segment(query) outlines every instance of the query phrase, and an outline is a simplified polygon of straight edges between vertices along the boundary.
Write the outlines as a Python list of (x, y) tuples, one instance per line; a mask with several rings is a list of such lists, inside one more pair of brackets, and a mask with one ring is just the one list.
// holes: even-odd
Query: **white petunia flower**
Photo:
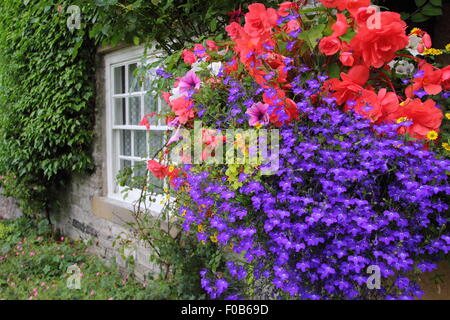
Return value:
[(211, 75), (216, 76), (220, 73), (222, 67), (222, 63), (220, 62), (212, 62), (208, 67), (209, 72), (210, 70)]

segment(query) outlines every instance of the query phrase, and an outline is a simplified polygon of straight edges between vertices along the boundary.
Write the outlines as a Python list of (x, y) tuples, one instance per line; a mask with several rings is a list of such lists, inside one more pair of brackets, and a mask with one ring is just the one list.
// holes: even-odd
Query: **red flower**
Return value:
[(346, 52), (342, 52), (339, 59), (344, 66), (348, 66), (349, 67), (353, 66), (355, 60), (353, 56), (352, 52), (348, 51)]
[(414, 79), (414, 84), (406, 89), (406, 93), (407, 97), (411, 98), (414, 96), (414, 92), (423, 88), (429, 95), (437, 95), (442, 91), (442, 87), (441, 83), (443, 79), (442, 80), (443, 71), (439, 69), (435, 69), (431, 64), (425, 63), (420, 64), (420, 69), (424, 75), (420, 77)]
[(149, 114), (144, 116), (141, 120), (140, 125), (142, 126), (146, 126), (146, 129), (149, 130), (150, 130), (150, 121), (149, 123), (148, 118), (152, 118), (154, 116), (158, 114), (153, 112)]
[(448, 66), (442, 69), (442, 80), (441, 84), (444, 90), (450, 90), (450, 66)]
[(320, 41), (319, 48), (320, 52), (321, 52), (326, 55), (329, 56), (336, 54), (341, 48), (341, 42), (337, 37), (333, 36), (327, 36), (329, 37), (325, 37)]
[(172, 111), (175, 113), (177, 117), (180, 124), (184, 124), (191, 119), (195, 117), (195, 113), (193, 109), (192, 108), (192, 101), (188, 99), (185, 98), (187, 97), (180, 97), (170, 102), (171, 103)]
[(370, 0), (346, 0), (346, 7), (349, 12), (353, 15), (356, 15), (359, 9), (361, 8), (370, 6), (371, 2)]
[(217, 51), (219, 50), (219, 46), (217, 46), (215, 41), (211, 40), (207, 40), (206, 43), (206, 44), (208, 48), (208, 50), (213, 51)]
[(290, 10), (295, 9), (298, 7), (298, 4), (287, 1), (280, 4), (279, 3), (278, 15), (284, 17), (290, 14)]
[(332, 35), (334, 37), (339, 37), (344, 35), (347, 31), (349, 25), (348, 25), (346, 16), (342, 14), (338, 13), (337, 14), (337, 18), (338, 18), (336, 22), (332, 27), (333, 32), (334, 31)]
[(341, 73), (341, 80), (335, 79), (328, 80), (324, 84), (325, 89), (332, 92), (332, 97), (336, 98), (337, 104), (341, 105), (346, 102), (356, 100), (364, 92), (364, 88), (362, 87), (367, 81), (369, 77), (369, 70), (366, 66), (358, 65), (351, 68), (348, 73)]
[(197, 59), (193, 52), (189, 50), (185, 49), (184, 49), (181, 55), (185, 63), (190, 65), (196, 62), (197, 60)]
[(243, 30), (243, 28), (236, 22), (231, 22), (230, 24), (225, 27), (225, 29), (227, 32), (231, 40), (234, 41), (239, 38), (241, 33)]
[(423, 103), (420, 99), (409, 100), (407, 103), (402, 103), (396, 112), (392, 116), (393, 120), (401, 122), (407, 121), (411, 121), (413, 125), (407, 126), (403, 126), (398, 129), (399, 133), (403, 134), (407, 133), (411, 136), (418, 139), (422, 139), (426, 137), (429, 131), (433, 130), (439, 132), (443, 117), (442, 111), (436, 107), (436, 103), (430, 99)]
[(338, 8), (339, 11), (341, 11), (345, 10), (347, 0), (320, 0), (325, 7), (330, 8)]
[(149, 160), (148, 163), (148, 170), (151, 171), (154, 176), (159, 179), (163, 179), (167, 176), (168, 172), (168, 170), (166, 166), (162, 165), (158, 162), (154, 160)]
[(381, 122), (388, 118), (393, 112), (397, 111), (399, 106), (399, 102), (398, 98), (396, 94), (392, 92), (387, 92), (387, 89), (381, 89), (378, 94), (371, 90), (363, 90), (360, 97), (358, 97), (354, 104), (347, 104), (344, 108), (345, 112), (350, 109), (354, 109), (357, 113), (364, 116), (373, 122)]
[(360, 25), (357, 34), (352, 40), (350, 44), (355, 51), (361, 52), (364, 63), (368, 66), (372, 66), (376, 68), (380, 68), (386, 63), (392, 61), (397, 51), (406, 47), (410, 41), (405, 32), (407, 26), (405, 22), (401, 20), (399, 13), (389, 12), (380, 12), (380, 28), (374, 28), (365, 24)]
[(240, 17), (244, 14), (243, 13), (241, 10), (236, 10), (228, 13), (226, 13), (229, 17), (230, 15), (230, 23), (234, 22), (238, 22), (240, 21)]
[(278, 15), (275, 9), (271, 8), (266, 9), (264, 5), (260, 3), (255, 3), (248, 6), (249, 11), (245, 16), (245, 22), (244, 29), (249, 36), (255, 38), (264, 38), (268, 36), (272, 32), (272, 28), (277, 24)]

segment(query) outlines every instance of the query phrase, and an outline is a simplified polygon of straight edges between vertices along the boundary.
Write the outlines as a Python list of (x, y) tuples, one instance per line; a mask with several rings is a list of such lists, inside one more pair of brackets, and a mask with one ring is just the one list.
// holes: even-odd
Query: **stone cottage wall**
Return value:
[(95, 135), (92, 154), (95, 166), (95, 170), (91, 175), (75, 176), (68, 187), (61, 195), (61, 210), (52, 214), (54, 226), (63, 234), (74, 239), (91, 240), (92, 244), (88, 250), (109, 262), (115, 260), (122, 269), (132, 268), (137, 278), (142, 281), (146, 280), (149, 272), (156, 272), (156, 268), (149, 263), (149, 252), (144, 246), (136, 245), (134, 250), (127, 250), (126, 254), (134, 257), (134, 265), (128, 265), (119, 252), (113, 245), (114, 240), (118, 237), (127, 233), (126, 222), (131, 221), (130, 211), (121, 204), (105, 198), (106, 192), (106, 139), (105, 135), (106, 119), (105, 92), (105, 77), (104, 54), (111, 52), (110, 48), (104, 48), (97, 54), (96, 87), (97, 93), (95, 111), (96, 118), (94, 130)]

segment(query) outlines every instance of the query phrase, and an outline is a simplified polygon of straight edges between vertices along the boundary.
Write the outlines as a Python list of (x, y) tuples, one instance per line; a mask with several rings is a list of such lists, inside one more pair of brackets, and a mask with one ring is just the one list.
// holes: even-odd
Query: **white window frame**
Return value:
[[(145, 126), (133, 125), (116, 125), (114, 122), (113, 99), (122, 97), (124, 98), (137, 95), (141, 97), (141, 111), (144, 111), (143, 94), (145, 95), (146, 91), (140, 91), (131, 93), (119, 94), (114, 94), (114, 75), (113, 68), (126, 64), (125, 73), (125, 88), (129, 88), (128, 79), (128, 64), (136, 63), (140, 63), (144, 54), (144, 47), (138, 46), (119, 50), (104, 56), (105, 68), (106, 132), (106, 156), (107, 186), (107, 197), (123, 203), (126, 207), (130, 207), (131, 204), (138, 200), (141, 194), (141, 190), (137, 189), (133, 189), (128, 192), (128, 196), (125, 200), (122, 193), (124, 188), (117, 185), (116, 180), (116, 176), (120, 162), (118, 151), (118, 143), (114, 146), (115, 139), (113, 138), (114, 130), (145, 130)], [(166, 200), (166, 195), (156, 195), (156, 201), (151, 204), (149, 210), (157, 213), (161, 211)], [(155, 127), (159, 130), (167, 130), (169, 127), (160, 125)], [(158, 109), (161, 110), (161, 99), (158, 99)], [(131, 139), (131, 147), (133, 151), (134, 139)], [(153, 59), (149, 59), (146, 63), (151, 63)], [(129, 117), (128, 112), (126, 112), (126, 117)]]

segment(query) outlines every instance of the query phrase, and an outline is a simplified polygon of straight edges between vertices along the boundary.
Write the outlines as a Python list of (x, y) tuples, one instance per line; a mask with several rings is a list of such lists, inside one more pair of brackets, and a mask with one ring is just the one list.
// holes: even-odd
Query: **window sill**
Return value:
[[(135, 222), (133, 215), (133, 206), (131, 203), (112, 198), (102, 197), (93, 197), (92, 202), (92, 211), (95, 216), (119, 225), (123, 227), (127, 227)], [(171, 236), (175, 238), (180, 231), (172, 226), (170, 229)], [(161, 228), (169, 232), (167, 224), (164, 221), (161, 225)]]

